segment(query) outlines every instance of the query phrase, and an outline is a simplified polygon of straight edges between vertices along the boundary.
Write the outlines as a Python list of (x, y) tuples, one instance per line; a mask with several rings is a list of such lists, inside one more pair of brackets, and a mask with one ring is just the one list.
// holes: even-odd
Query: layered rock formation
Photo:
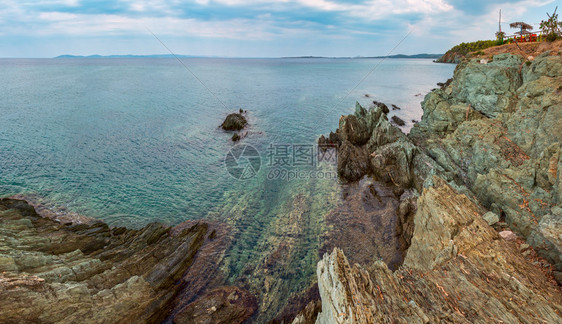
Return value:
[(442, 321), (460, 323), (491, 323), (495, 322), (514, 323), (559, 323), (562, 319), (562, 296), (560, 289), (522, 255), (514, 242), (504, 241), (480, 216), (482, 209), (437, 177), (434, 186), (424, 190), (418, 202), (418, 211), (415, 217), (415, 232), (403, 266), (395, 272), (390, 271), (383, 261), (374, 261), (370, 266), (350, 265), (342, 250), (336, 249), (330, 254), (326, 254), (318, 266), (318, 277), (323, 309), (318, 315), (315, 323), (434, 323)]
[(562, 271), (561, 259), (562, 247), (557, 236), (562, 230), (559, 226), (557, 235), (550, 230), (562, 216), (558, 207), (561, 201), (561, 183), (562, 162), (559, 157), (562, 140), (562, 92), (562, 58), (558, 55), (542, 55), (527, 65), (520, 57), (510, 54), (499, 54), (491, 63), (481, 64), (474, 60), (464, 62), (457, 67), (452, 84), (443, 90), (437, 90), (429, 94), (423, 103), (424, 115), (421, 122), (413, 128), (409, 137), (447, 173), (457, 180), (457, 184), (466, 186), (482, 205), (504, 218), (511, 228), (524, 238), (544, 257), (553, 263), (558, 271)]
[(499, 54), (484, 65), (478, 60), (464, 61), (457, 66), (453, 80), (428, 94), (422, 104), (424, 111), (423, 119), (406, 136), (390, 124), (378, 105), (367, 110), (357, 104), (355, 115), (342, 116), (338, 131), (338, 172), (345, 180), (354, 181), (366, 175), (412, 193), (408, 201), (396, 209), (399, 236), (407, 251), (403, 266), (393, 273), (383, 261), (351, 266), (341, 249), (335, 249), (318, 264), (318, 282), (323, 306), (316, 323), (436, 322), (446, 320), (454, 322), (562, 322), (562, 296), (554, 278), (561, 282), (562, 229), (561, 186), (562, 163), (559, 157), (562, 141), (562, 60), (558, 52), (547, 52), (531, 61), (513, 54)]
[[(210, 309), (196, 318), (210, 320), (216, 317), (215, 312), (220, 311), (220, 317), (228, 318), (233, 322), (241, 322), (253, 314), (252, 296), (235, 288), (223, 288), (222, 295), (213, 290), (205, 295), (201, 301), (193, 299), (207, 288), (221, 283), (216, 281), (217, 259), (209, 251), (219, 256), (226, 247), (226, 242), (216, 235), (222, 229), (216, 225), (196, 222), (184, 223), (173, 228), (153, 223), (139, 230), (112, 228), (101, 222), (90, 224), (64, 224), (39, 216), (33, 207), (21, 200), (0, 199), (0, 323), (41, 322), (39, 323), (158, 323), (167, 318), (177, 323), (193, 323), (184, 315), (193, 312), (194, 304), (207, 305), (217, 299), (225, 300), (214, 311)], [(191, 274), (189, 269), (199, 269), (201, 273)]]

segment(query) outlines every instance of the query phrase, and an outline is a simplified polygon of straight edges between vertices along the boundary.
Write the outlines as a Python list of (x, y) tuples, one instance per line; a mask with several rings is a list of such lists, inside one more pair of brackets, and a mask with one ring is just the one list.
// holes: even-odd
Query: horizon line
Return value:
[(312, 59), (316, 58), (321, 59), (359, 59), (363, 58), (367, 59), (378, 58), (436, 58), (445, 54), (429, 53), (418, 53), (416, 54), (396, 54), (384, 56), (364, 56), (360, 55), (350, 56), (327, 56), (307, 55), (285, 56), (226, 56), (204, 55), (170, 54), (113, 54), (105, 55), (97, 54), (83, 55), (63, 54), (52, 57), (0, 57), (0, 59), (43, 59), (86, 58), (90, 59), (101, 58), (174, 58), (174, 56), (180, 58), (213, 58), (236, 59), (290, 59), (295, 58)]

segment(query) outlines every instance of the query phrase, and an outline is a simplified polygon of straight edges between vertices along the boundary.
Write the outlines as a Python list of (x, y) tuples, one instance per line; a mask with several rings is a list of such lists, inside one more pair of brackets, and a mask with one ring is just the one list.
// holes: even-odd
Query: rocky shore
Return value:
[[(38, 215), (33, 207), (23, 200), (0, 198), (0, 323), (160, 323), (164, 321), (170, 323), (240, 323), (250, 317), (256, 308), (256, 298), (238, 287), (223, 286), (217, 270), (221, 255), (228, 244), (223, 226), (218, 224), (195, 222), (185, 222), (173, 228), (154, 223), (136, 231), (120, 227), (110, 228), (100, 221), (91, 224), (69, 223), (64, 224)], [(213, 308), (221, 312), (208, 311)]]
[[(445, 321), (453, 322), (562, 323), (562, 253), (562, 162), (560, 155), (562, 139), (562, 57), (559, 50), (546, 52), (533, 59), (508, 53), (499, 54), (485, 62), (475, 59), (462, 61), (456, 68), (453, 79), (427, 95), (422, 103), (423, 119), (406, 136), (392, 125), (379, 105), (366, 109), (357, 104), (355, 114), (341, 117), (338, 130), (328, 136), (330, 144), (338, 148), (338, 174), (352, 183), (366, 176), (395, 187), (401, 202), (396, 209), (398, 235), (403, 243), (405, 254), (404, 263), (394, 273), (382, 259), (352, 264), (341, 249), (335, 248), (318, 263), (317, 273), (322, 309), (316, 316), (305, 309), (292, 323), (431, 323)], [(319, 144), (326, 144), (326, 138), (322, 137)]]

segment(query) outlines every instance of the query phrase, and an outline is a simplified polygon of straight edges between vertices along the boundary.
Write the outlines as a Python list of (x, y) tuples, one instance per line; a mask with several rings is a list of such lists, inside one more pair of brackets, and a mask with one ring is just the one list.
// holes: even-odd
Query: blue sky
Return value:
[(498, 1), (494, 0), (365, 0), (361, 1), (341, 0), (96, 0), (1, 0), (0, 5), (0, 57), (52, 57), (63, 54), (85, 55), (96, 54), (149, 54), (166, 53), (166, 49), (149, 33), (149, 28), (176, 54), (240, 57), (273, 57), (311, 55), (320, 56), (366, 56), (385, 55), (408, 34), (407, 39), (391, 54), (442, 53), (459, 42), (493, 38), (498, 26), (498, 10), (502, 9), (503, 30), (509, 32), (509, 22), (522, 21), (532, 24), (538, 31), (538, 23), (554, 10), (557, 2), (553, 0)]

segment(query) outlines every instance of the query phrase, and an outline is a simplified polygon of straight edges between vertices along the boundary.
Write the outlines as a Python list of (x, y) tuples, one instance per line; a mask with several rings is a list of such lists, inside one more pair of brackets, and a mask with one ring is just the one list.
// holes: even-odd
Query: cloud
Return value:
[[(437, 43), (443, 45), (432, 52), (438, 52), (462, 41), (492, 38), (497, 26), (497, 12), (501, 7), (505, 23), (512, 20), (523, 20), (533, 24), (538, 22), (546, 5), (552, 4), (554, 0), (475, 0), (471, 2), (456, 0), (245, 0), (31, 0), (4, 0), (0, 8), (0, 51), (4, 51), (8, 44), (1, 39), (46, 39), (119, 37), (123, 40), (132, 37), (147, 36), (146, 25), (158, 35), (170, 37), (196, 39), (218, 42), (229, 41), (229, 48), (235, 48), (237, 41), (241, 53), (250, 42), (262, 42), (259, 48), (295, 47), (294, 52), (298, 51), (298, 42), (322, 46), (323, 50), (338, 53), (348, 51), (350, 55), (373, 55), (382, 43), (393, 44), (411, 30), (407, 48), (417, 48), (421, 51), (433, 51), (427, 48)], [(354, 48), (368, 53), (353, 53)], [(10, 51), (18, 52), (14, 46)], [(61, 40), (61, 48), (66, 45)]]

